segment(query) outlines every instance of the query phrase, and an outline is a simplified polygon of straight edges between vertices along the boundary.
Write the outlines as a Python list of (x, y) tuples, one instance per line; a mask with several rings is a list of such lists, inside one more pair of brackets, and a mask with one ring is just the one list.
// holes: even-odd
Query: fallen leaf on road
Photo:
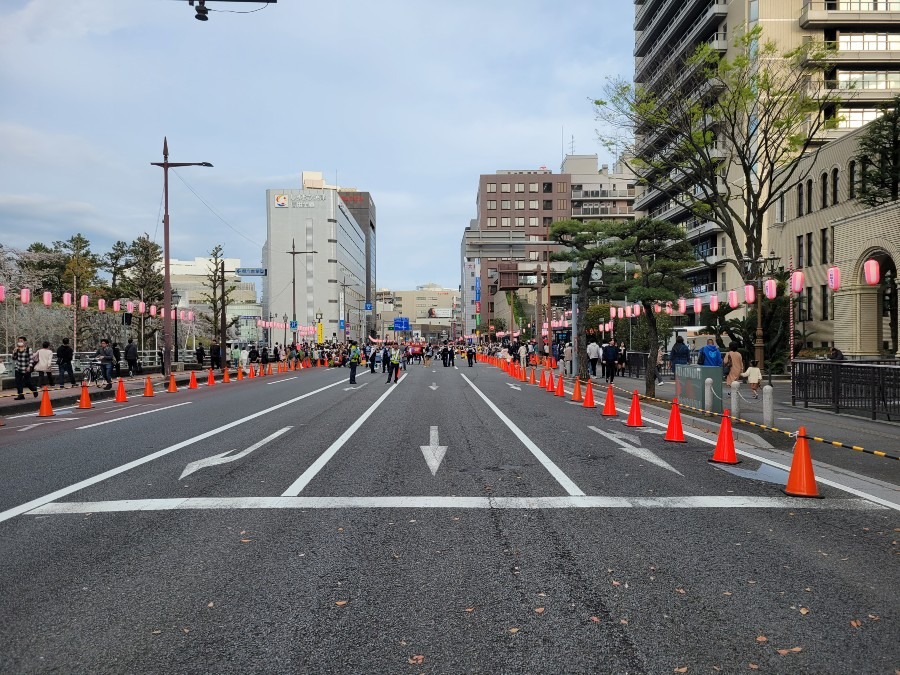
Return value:
[(540, 592), (542, 593), (538, 593), (538, 596), (541, 597), (546, 597), (546, 593)]
[(613, 581), (611, 582), (613, 586), (619, 586), (622, 584), (618, 581)]
[(851, 626), (858, 628), (862, 625), (860, 620), (855, 619), (850, 621)]
[(465, 609), (466, 612), (470, 613), (475, 611), (475, 609), (474, 607), (470, 607)]
[(421, 665), (424, 661), (425, 656), (421, 655), (415, 655), (408, 658), (408, 663), (412, 665)]
[(809, 587), (807, 587), (803, 589), (805, 590), (803, 591), (808, 592), (812, 592), (812, 589)]
[(340, 527), (338, 528), (337, 529), (338, 532), (342, 532), (345, 530), (341, 527)]
[(182, 629), (185, 634), (186, 634), (190, 632), (190, 629), (186, 627), (185, 627)]
[(870, 614), (869, 613), (868, 618), (874, 621), (876, 621), (880, 620), (880, 617), (876, 615)]
[(544, 613), (545, 609), (544, 607), (539, 607), (534, 609), (535, 613), (540, 614)]
[(249, 543), (253, 541), (250, 539), (240, 539), (241, 543)]
[(453, 517), (452, 520), (454, 521), (458, 521), (461, 519), (458, 517)]
[(732, 594), (734, 593), (730, 592), (727, 591), (723, 593), (723, 595), (728, 596), (734, 595)]
[(720, 672), (721, 670), (721, 668), (717, 666), (712, 666), (712, 669), (717, 672)]
[(751, 663), (748, 664), (749, 669), (753, 670), (757, 670), (759, 669), (759, 665), (751, 662)]
[(758, 581), (752, 580), (748, 580), (747, 584), (756, 584), (757, 582)]
[(600, 621), (600, 619), (596, 616), (592, 616), (591, 615), (590, 620), (595, 623), (599, 623)]
[(215, 602), (209, 602), (207, 606), (209, 607), (207, 608), (213, 608), (215, 606), (214, 603)]
[(153, 633), (151, 634), (156, 635), (161, 634), (162, 631), (160, 630), (155, 630), (151, 632)]
[(339, 601), (336, 601), (335, 604), (340, 607), (341, 607), (345, 606), (348, 602), (349, 601), (343, 600)]
[(684, 594), (686, 593), (684, 589), (682, 588), (676, 588), (675, 591), (680, 594)]
[(624, 625), (628, 625), (628, 620), (623, 618), (621, 619), (620, 620), (620, 624)]
[(776, 650), (778, 654), (783, 656), (792, 653), (798, 653), (802, 651), (802, 647), (794, 647), (787, 649), (778, 649)]
[(676, 667), (674, 670), (675, 673), (687, 673), (688, 671), (688, 667), (684, 666), (686, 667)]
[(245, 532), (247, 531), (243, 530), (238, 534), (243, 535), (247, 533)]
[(803, 615), (805, 615), (809, 613), (810, 611), (809, 609), (805, 607), (801, 607), (799, 610), (799, 612)]
[(761, 635), (756, 638), (757, 643), (758, 642), (763, 643), (768, 641), (767, 637)]
[(514, 634), (515, 634), (520, 631), (520, 628), (516, 627), (513, 627), (509, 629), (509, 633)]

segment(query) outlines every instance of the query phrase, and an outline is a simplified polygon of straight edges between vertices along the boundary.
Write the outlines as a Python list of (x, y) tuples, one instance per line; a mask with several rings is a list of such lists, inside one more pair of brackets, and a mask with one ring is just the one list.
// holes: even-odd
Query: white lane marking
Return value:
[(517, 385), (510, 383), (506, 383), (509, 387), (516, 390), (521, 391), (521, 387)]
[(585, 495), (572, 480), (513, 422), (483, 393), (475, 385), (465, 374), (460, 375), (469, 385), (531, 452), (551, 475), (556, 479), (569, 495), (580, 496)]
[(105, 411), (108, 414), (116, 413), (125, 410), (137, 407), (139, 407), (145, 404), (134, 404), (127, 406), (123, 407)]
[[(378, 398), (374, 404), (355, 420), (353, 424), (346, 430), (315, 460), (311, 466), (286, 489), (282, 495), (284, 497), (296, 497), (316, 475), (341, 448), (390, 394), (398, 388), (399, 384), (395, 382), (396, 386), (391, 386)], [(399, 379), (399, 383), (405, 382), (406, 376)]]
[(434, 496), (352, 497), (238, 497), (183, 498), (82, 502), (57, 502), (46, 504), (29, 511), (29, 515), (50, 515), (175, 510), (288, 509), (343, 509), (348, 508), (371, 509), (389, 508), (440, 509), (593, 509), (637, 508), (684, 509), (769, 509), (870, 511), (883, 509), (863, 499), (808, 500), (801, 502), (789, 497), (746, 497), (729, 495), (724, 496), (634, 497), (572, 496), (544, 497), (456, 497)]
[(237, 454), (228, 456), (233, 450), (229, 451), (189, 463), (185, 468), (179, 479), (180, 481), (187, 476), (203, 468), (216, 465), (233, 462), (249, 454), (258, 449), (267, 443), (290, 430), (292, 427), (288, 426), (270, 435)]
[(168, 447), (99, 474), (2, 512), (0, 512), (0, 522), (10, 519), (44, 504), (51, 502), (125, 472), (131, 469), (223, 432), (274, 411), (290, 405), (328, 389), (343, 384), (342, 380), (288, 400), (180, 442)]
[(430, 426), (430, 441), (428, 446), (419, 446), (422, 451), (429, 468), (434, 477), (444, 457), (448, 446), (443, 446), (439, 445), (439, 439), (438, 426)]
[(267, 385), (280, 384), (280, 383), (289, 381), (298, 378), (298, 376), (294, 376), (286, 378), (285, 378), (281, 380), (266, 383)]
[(650, 450), (625, 443), (618, 439), (615, 434), (609, 433), (590, 425), (588, 428), (605, 437), (617, 444), (621, 450), (638, 458), (665, 469), (673, 472), (683, 477), (682, 473), (660, 458)]
[(429, 387), (432, 391), (435, 391), (440, 387), (433, 382)]
[(18, 432), (22, 432), (30, 430), (45, 424), (61, 422), (73, 421), (80, 418), (75, 417), (71, 418), (55, 419), (41, 421), (36, 423), (26, 425), (22, 427), (17, 429)]
[(353, 386), (345, 387), (343, 391), (358, 390), (360, 389), (368, 384), (368, 382), (357, 386)]
[(191, 402), (184, 402), (177, 404), (153, 409), (118, 418), (106, 420), (101, 422), (94, 423), (76, 428), (78, 430), (82, 430), (104, 425), (119, 422), (136, 417), (154, 413), (191, 404)]

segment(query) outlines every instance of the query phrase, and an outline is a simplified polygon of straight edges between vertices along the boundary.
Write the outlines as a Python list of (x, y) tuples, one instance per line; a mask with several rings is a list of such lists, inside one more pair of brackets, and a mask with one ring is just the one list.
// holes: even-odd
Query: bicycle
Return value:
[(103, 376), (103, 372), (102, 367), (99, 361), (92, 361), (89, 365), (82, 370), (81, 377), (82, 384), (90, 385), (93, 384), (99, 388), (106, 385), (106, 381)]

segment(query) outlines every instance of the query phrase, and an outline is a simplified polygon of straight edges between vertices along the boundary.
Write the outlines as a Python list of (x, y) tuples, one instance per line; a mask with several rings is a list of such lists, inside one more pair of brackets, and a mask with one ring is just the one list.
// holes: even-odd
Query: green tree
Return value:
[(900, 95), (883, 107), (883, 115), (869, 123), (859, 141), (859, 153), (864, 158), (862, 171), (858, 188), (858, 200), (869, 206), (875, 206), (900, 199)]
[(60, 252), (64, 260), (64, 269), (62, 275), (62, 285), (67, 289), (76, 289), (80, 292), (95, 293), (103, 286), (98, 276), (100, 264), (99, 258), (91, 251), (90, 241), (80, 233), (76, 233), (67, 240), (54, 242), (54, 249)]
[(34, 291), (50, 291), (57, 297), (62, 291), (62, 278), (66, 262), (65, 256), (58, 250), (40, 242), (35, 242), (24, 251), (19, 252), (18, 259), (18, 274), (21, 287), (30, 288)]
[(163, 262), (162, 247), (151, 239), (146, 233), (131, 242), (129, 246), (129, 257), (133, 263), (123, 271), (120, 286), (121, 291), (124, 296), (141, 300), (148, 304), (162, 300), (163, 294), (164, 277), (161, 271)]
[[(736, 31), (731, 58), (725, 57), (704, 42), (681, 67), (662, 74), (653, 90), (632, 84), (629, 79), (608, 80), (604, 98), (595, 101), (596, 115), (611, 131), (600, 135), (606, 145), (625, 149), (623, 161), (640, 176), (640, 183), (661, 193), (699, 219), (715, 222), (726, 236), (736, 257), (727, 260), (747, 279), (747, 266), (738, 258), (755, 260), (762, 256), (765, 215), (782, 192), (807, 176), (815, 162), (797, 163), (791, 161), (806, 152), (817, 152), (816, 139), (823, 130), (835, 127), (840, 119), (827, 113), (836, 103), (835, 95), (824, 86), (829, 50), (822, 45), (810, 42), (783, 54), (773, 41), (763, 39), (761, 27)], [(688, 81), (682, 81), (683, 73), (690, 73)]]
[(101, 268), (110, 274), (110, 294), (112, 298), (119, 297), (121, 291), (120, 286), (123, 280), (124, 274), (134, 263), (133, 253), (131, 247), (124, 241), (120, 240), (115, 242), (109, 251), (102, 256), (101, 263)]
[[(209, 290), (201, 296), (205, 303), (209, 305), (211, 313), (201, 312), (198, 317), (202, 323), (208, 326), (214, 338), (219, 340), (223, 346), (227, 336), (221, 336), (221, 317), (233, 301), (232, 296), (236, 286), (227, 282), (223, 268), (223, 245), (217, 245), (209, 252), (208, 272), (205, 278), (204, 287)], [(226, 330), (238, 323), (240, 317), (234, 317), (226, 326)]]

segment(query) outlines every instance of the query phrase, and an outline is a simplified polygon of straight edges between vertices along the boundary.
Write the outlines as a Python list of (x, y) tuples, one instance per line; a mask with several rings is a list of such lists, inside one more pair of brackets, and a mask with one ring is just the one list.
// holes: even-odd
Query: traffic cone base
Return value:
[(679, 407), (677, 398), (674, 397), (667, 428), (664, 438), (665, 441), (684, 443), (686, 442), (683, 431), (682, 426)]
[(537, 381), (535, 375), (535, 369), (536, 368), (532, 367), (530, 372), (530, 376), (528, 382), (529, 384), (534, 385), (538, 382)]
[(592, 383), (589, 378), (587, 382), (584, 398), (584, 401), (581, 407), (590, 408), (594, 408), (595, 406), (592, 385)]
[(615, 404), (614, 394), (612, 385), (608, 385), (602, 415), (609, 417), (616, 417), (617, 415)]
[(552, 371), (548, 371), (548, 375), (547, 379), (546, 390), (551, 393), (555, 391), (555, 387), (553, 375)]
[(726, 409), (723, 414), (723, 418), (713, 456), (708, 462), (727, 464), (737, 464), (741, 462), (737, 458), (734, 443), (730, 414), (730, 410)]
[(125, 389), (123, 379), (119, 378), (116, 392), (115, 397), (115, 402), (127, 402), (127, 397)]
[(151, 379), (148, 375), (145, 380), (145, 385), (143, 395), (145, 397), (154, 397), (155, 395)]
[(581, 389), (580, 379), (577, 376), (574, 381), (573, 392), (571, 401), (575, 402), (582, 402), (583, 400)]
[(54, 416), (54, 414), (49, 394), (48, 387), (44, 386), (38, 414), (37, 417), (43, 417)]
[(80, 409), (90, 409), (93, 407), (91, 402), (88, 388), (86, 383), (83, 382), (81, 394), (78, 406), (76, 406)]
[(824, 498), (818, 492), (805, 427), (800, 427), (798, 431), (798, 437), (794, 447), (794, 454), (786, 486), (782, 491), (788, 496), (808, 498)]
[(253, 365), (251, 364), (248, 370), (248, 377), (252, 379), (256, 377), (255, 373), (255, 369)]
[(639, 395), (637, 390), (634, 390), (631, 405), (629, 412), (628, 418), (626, 422), (626, 426), (633, 427), (643, 427), (640, 405)]
[(236, 379), (241, 382), (244, 378), (243, 373), (243, 368), (244, 367), (239, 364), (237, 370), (237, 377)]

